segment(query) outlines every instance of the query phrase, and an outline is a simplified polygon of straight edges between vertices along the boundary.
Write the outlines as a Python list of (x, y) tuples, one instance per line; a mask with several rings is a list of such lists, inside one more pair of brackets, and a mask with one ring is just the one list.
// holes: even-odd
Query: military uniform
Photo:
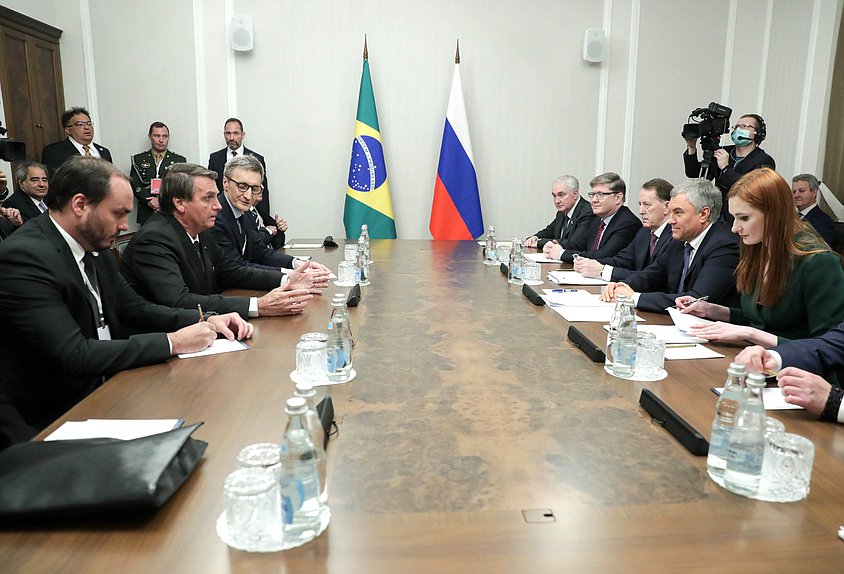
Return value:
[(155, 178), (163, 178), (169, 168), (176, 163), (186, 163), (186, 158), (167, 149), (157, 170), (151, 149), (133, 156), (130, 171), (130, 180), (134, 194), (137, 200), (137, 222), (142, 226), (154, 212), (149, 206), (148, 200), (151, 196), (150, 191), (151, 180)]

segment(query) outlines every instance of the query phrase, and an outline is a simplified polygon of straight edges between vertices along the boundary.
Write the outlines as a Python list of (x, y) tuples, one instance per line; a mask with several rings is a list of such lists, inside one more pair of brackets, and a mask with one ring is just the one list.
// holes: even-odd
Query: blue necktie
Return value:
[(682, 292), (685, 291), (685, 282), (689, 268), (691, 253), (692, 255), (693, 248), (689, 242), (684, 245), (684, 254), (683, 258), (684, 264), (679, 286), (678, 292)]

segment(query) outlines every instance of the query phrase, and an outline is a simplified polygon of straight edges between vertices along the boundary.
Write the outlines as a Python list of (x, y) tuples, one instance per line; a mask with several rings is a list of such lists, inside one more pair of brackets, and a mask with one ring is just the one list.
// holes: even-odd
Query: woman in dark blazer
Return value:
[(800, 221), (794, 206), (790, 186), (778, 173), (767, 167), (747, 173), (731, 189), (728, 195), (729, 210), (735, 219), (731, 230), (741, 237), (740, 260), (736, 270), (737, 289), (741, 296), (741, 307), (730, 308), (705, 302), (693, 302), (691, 297), (679, 297), (676, 302), (681, 311), (716, 321), (712, 324), (697, 327), (690, 333), (709, 340), (743, 341), (769, 348), (788, 340), (821, 335), (844, 320), (844, 271), (839, 258), (811, 227)]

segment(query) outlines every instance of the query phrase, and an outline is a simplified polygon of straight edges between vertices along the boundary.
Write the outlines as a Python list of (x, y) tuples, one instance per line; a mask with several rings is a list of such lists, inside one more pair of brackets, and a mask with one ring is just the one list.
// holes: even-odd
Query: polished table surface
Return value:
[[(668, 378), (656, 383), (635, 383), (612, 378), (565, 339), (568, 323), (546, 307), (535, 307), (493, 267), (481, 264), (481, 249), (473, 242), (397, 241), (373, 241), (372, 285), (363, 289), (363, 302), (349, 313), (357, 342), (354, 359), (357, 378), (349, 384), (322, 388), (333, 396), (339, 432), (328, 447), (331, 524), (323, 536), (297, 549), (275, 554), (251, 554), (230, 549), (216, 537), (215, 522), (223, 507), (222, 484), (243, 445), (281, 439), (285, 424), (284, 403), (294, 390), (288, 376), (295, 365), (294, 346), (302, 332), (326, 329), (333, 286), (299, 317), (257, 319), (250, 351), (166, 363), (120, 373), (62, 418), (179, 418), (206, 423), (194, 435), (210, 444), (196, 471), (166, 505), (154, 513), (5, 527), (0, 532), (0, 572), (271, 572), (396, 573), (403, 572), (834, 572), (844, 570), (844, 543), (835, 536), (844, 516), (844, 429), (795, 410), (772, 413), (791, 431), (810, 437), (817, 447), (809, 499), (791, 504), (765, 503), (737, 496), (716, 486), (706, 475), (705, 457), (692, 456), (637, 405), (641, 388), (650, 388), (707, 438), (716, 398), (709, 387), (722, 386), (727, 364), (739, 347), (717, 347), (727, 358), (667, 363)], [(551, 509), (552, 522), (527, 523), (522, 510)], [(341, 249), (307, 252), (336, 269)], [(601, 325), (581, 323), (577, 326), (603, 346)]]

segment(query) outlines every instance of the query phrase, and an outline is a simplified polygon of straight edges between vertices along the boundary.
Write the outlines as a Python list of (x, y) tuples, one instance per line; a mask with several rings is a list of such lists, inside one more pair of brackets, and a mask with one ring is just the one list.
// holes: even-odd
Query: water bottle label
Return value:
[(282, 486), (283, 493), (281, 498), (282, 514), (282, 520), (284, 524), (292, 524), (296, 512), (300, 510), (306, 497), (305, 488), (301, 480), (295, 479), (295, 488), (291, 489), (292, 485), (288, 483)]

